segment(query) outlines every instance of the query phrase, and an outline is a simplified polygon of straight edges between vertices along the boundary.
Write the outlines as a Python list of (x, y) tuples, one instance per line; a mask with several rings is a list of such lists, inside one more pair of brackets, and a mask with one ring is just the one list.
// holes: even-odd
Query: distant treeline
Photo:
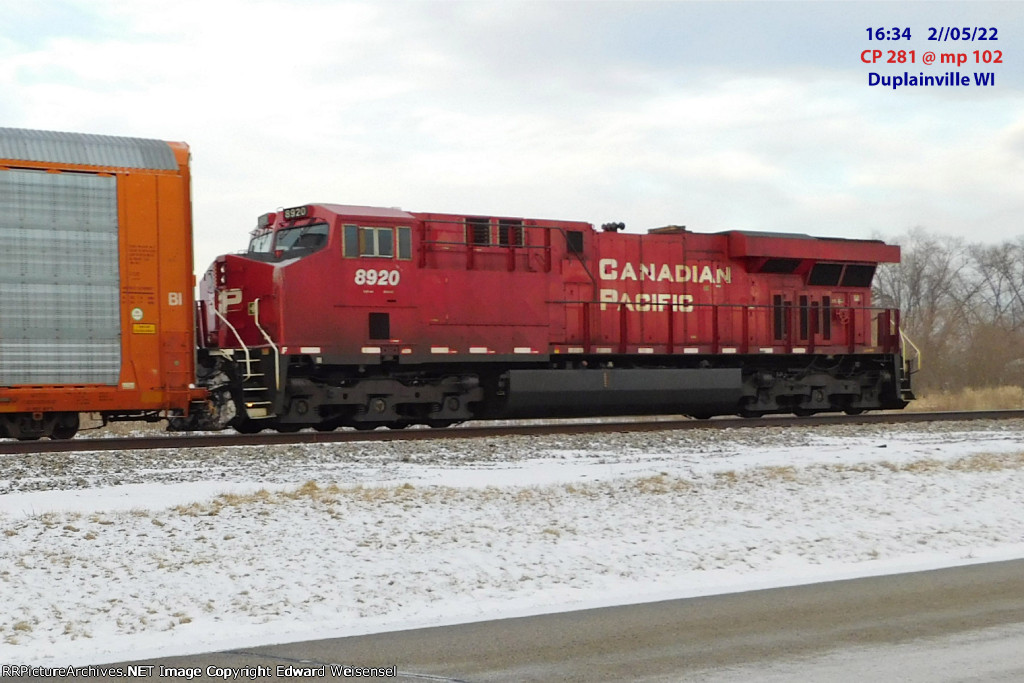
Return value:
[(902, 236), (885, 240), (902, 246), (902, 263), (881, 266), (875, 278), (876, 304), (900, 308), (903, 330), (921, 350), (923, 369), (914, 379), (915, 389), (921, 392), (1024, 384), (1024, 236), (994, 246), (968, 243), (959, 238), (939, 235), (917, 228)]

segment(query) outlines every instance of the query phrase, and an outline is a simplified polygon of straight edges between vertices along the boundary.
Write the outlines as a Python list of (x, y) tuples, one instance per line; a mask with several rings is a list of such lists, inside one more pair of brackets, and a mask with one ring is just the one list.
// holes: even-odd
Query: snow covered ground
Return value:
[(0, 664), (83, 665), (457, 622), (716, 593), (1024, 557), (1024, 421), (936, 425), (707, 430), (658, 433), (298, 446), (0, 457)]

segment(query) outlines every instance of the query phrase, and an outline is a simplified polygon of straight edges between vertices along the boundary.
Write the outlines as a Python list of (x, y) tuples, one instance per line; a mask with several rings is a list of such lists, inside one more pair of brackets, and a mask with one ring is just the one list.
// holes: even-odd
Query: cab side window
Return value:
[(397, 259), (408, 260), (412, 258), (411, 237), (411, 227), (367, 227), (355, 225), (343, 225), (343, 254), (345, 258), (358, 258), (362, 257), (377, 258), (396, 258), (396, 241), (397, 243)]

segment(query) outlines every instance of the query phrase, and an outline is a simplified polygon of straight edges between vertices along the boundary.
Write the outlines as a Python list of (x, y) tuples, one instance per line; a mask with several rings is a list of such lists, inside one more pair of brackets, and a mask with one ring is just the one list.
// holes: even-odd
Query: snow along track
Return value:
[(390, 442), (0, 456), (0, 592), (8, 602), (0, 615), (0, 639), (5, 660), (15, 663), (88, 664), (481, 619), (716, 593), (1024, 556), (1024, 521), (1018, 513), (1024, 482), (1024, 420), (977, 422), (592, 434)]

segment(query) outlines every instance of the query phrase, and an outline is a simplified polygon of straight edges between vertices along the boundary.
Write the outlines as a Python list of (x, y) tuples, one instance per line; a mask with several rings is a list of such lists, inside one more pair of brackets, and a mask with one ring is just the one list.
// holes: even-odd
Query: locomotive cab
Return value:
[(402, 299), (401, 291), (414, 285), (412, 216), (398, 210), (332, 205), (305, 205), (261, 216), (244, 253), (218, 257), (201, 283), (202, 330), (208, 373), (237, 387), (221, 396), (221, 403), (234, 401), (235, 407), (226, 406), (217, 421), (247, 431), (271, 424), (285, 431), (292, 429), (279, 414), (299, 410), (301, 425), (318, 421), (301, 408), (308, 403), (296, 398), (305, 390), (293, 388), (328, 369), (366, 364), (368, 348), (386, 356), (399, 354), (397, 332), (414, 328), (416, 310)]
[[(267, 227), (257, 228), (253, 233), (246, 256), (252, 259), (271, 262), (278, 262), (307, 256), (327, 246), (329, 233), (329, 224), (321, 220), (313, 220), (300, 225), (289, 226), (275, 231)], [(261, 223), (270, 218), (268, 215), (261, 218)]]

